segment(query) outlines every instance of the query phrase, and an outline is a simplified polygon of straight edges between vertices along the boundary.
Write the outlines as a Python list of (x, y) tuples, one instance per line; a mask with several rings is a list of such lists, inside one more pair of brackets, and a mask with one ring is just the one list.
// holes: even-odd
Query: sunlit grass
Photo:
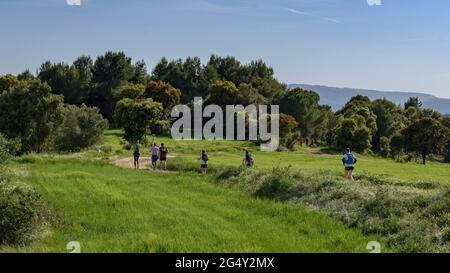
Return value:
[[(366, 243), (376, 238), (368, 238), (356, 230), (346, 228), (338, 221), (298, 205), (254, 198), (234, 187), (223, 186), (212, 183), (212, 176), (201, 176), (197, 171), (200, 163), (198, 159), (202, 148), (209, 152), (211, 171), (224, 167), (241, 165), (245, 149), (250, 149), (255, 156), (256, 168), (269, 169), (276, 167), (288, 167), (308, 173), (331, 172), (339, 175), (342, 171), (341, 155), (321, 153), (320, 149), (300, 148), (293, 152), (264, 153), (259, 151), (259, 147), (246, 142), (230, 141), (175, 141), (167, 137), (150, 137), (149, 142), (165, 143), (174, 157), (168, 160), (170, 173), (153, 172), (143, 169), (137, 171), (113, 166), (117, 158), (131, 157), (132, 152), (123, 148), (124, 142), (118, 129), (106, 132), (103, 145), (111, 146), (112, 154), (106, 154), (98, 147), (92, 150), (70, 155), (30, 155), (14, 161), (9, 167), (22, 174), (23, 180), (38, 191), (55, 216), (52, 225), (42, 237), (28, 246), (14, 251), (51, 252), (66, 252), (66, 244), (71, 241), (80, 241), (83, 252), (356, 252), (366, 251)], [(355, 175), (365, 173), (398, 179), (408, 182), (424, 181), (446, 183), (450, 182), (450, 170), (449, 165), (434, 162), (424, 165), (413, 163), (398, 164), (393, 160), (360, 155)], [(142, 157), (149, 157), (149, 147), (144, 147)]]
[(118, 168), (103, 162), (88, 161), (84, 162), (71, 159), (62, 159), (49, 163), (44, 160), (36, 163), (27, 164), (26, 168), (31, 171), (27, 181), (40, 192), (46, 202), (63, 220), (54, 226), (46, 237), (19, 251), (58, 252), (66, 252), (65, 245), (71, 241), (80, 241), (83, 252), (345, 252), (364, 251), (369, 238), (362, 236), (358, 231), (345, 228), (342, 224), (335, 220), (297, 205), (253, 198), (233, 188), (217, 186), (206, 177), (191, 173), (166, 174)]

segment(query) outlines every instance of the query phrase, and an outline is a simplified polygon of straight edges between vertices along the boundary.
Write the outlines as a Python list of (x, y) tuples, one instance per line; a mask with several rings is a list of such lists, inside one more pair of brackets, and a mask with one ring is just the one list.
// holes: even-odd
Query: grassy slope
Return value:
[(25, 166), (31, 171), (28, 181), (41, 193), (48, 204), (57, 209), (66, 223), (52, 231), (49, 235), (22, 251), (64, 252), (66, 243), (70, 241), (80, 241), (83, 252), (267, 252), (332, 252), (363, 251), (369, 239), (362, 236), (359, 232), (347, 229), (338, 222), (315, 212), (309, 211), (299, 206), (252, 198), (234, 189), (218, 186), (194, 173), (180, 174), (164, 174), (122, 169), (100, 162), (82, 162), (72, 159), (60, 159), (56, 160), (44, 160)]
[[(149, 251), (166, 252), (239, 252), (243, 251), (270, 252), (321, 252), (364, 251), (366, 243), (370, 240), (356, 231), (345, 228), (338, 222), (322, 215), (291, 204), (283, 204), (268, 200), (254, 199), (236, 190), (211, 183), (209, 176), (202, 177), (192, 172), (169, 174), (153, 173), (145, 170), (137, 171), (117, 168), (105, 162), (89, 160), (98, 154), (93, 151), (79, 155), (38, 160), (34, 163), (15, 166), (29, 170), (29, 174), (26, 180), (40, 192), (49, 205), (60, 213), (65, 223), (57, 225), (47, 236), (21, 251), (45, 251), (64, 252), (66, 243), (70, 241), (80, 241), (84, 252), (145, 252)], [(204, 147), (210, 152), (211, 166), (238, 166), (242, 159), (242, 151), (249, 145), (244, 142), (204, 142), (190, 141), (176, 142), (167, 138), (156, 138), (157, 142), (165, 142), (177, 157), (169, 160), (169, 166), (197, 168), (199, 151)], [(424, 166), (417, 164), (399, 164), (389, 160), (361, 156), (358, 170), (374, 174), (389, 175), (399, 179), (450, 182), (450, 168), (444, 164), (434, 163)], [(254, 152), (258, 168), (270, 168), (278, 166), (287, 166), (312, 172), (322, 170), (341, 171), (339, 155), (314, 154), (317, 150), (302, 149), (296, 152), (276, 153), (260, 153), (256, 146), (251, 148)], [(104, 141), (113, 147), (113, 152), (120, 157), (129, 157), (131, 152), (122, 150), (118, 131), (108, 131)]]

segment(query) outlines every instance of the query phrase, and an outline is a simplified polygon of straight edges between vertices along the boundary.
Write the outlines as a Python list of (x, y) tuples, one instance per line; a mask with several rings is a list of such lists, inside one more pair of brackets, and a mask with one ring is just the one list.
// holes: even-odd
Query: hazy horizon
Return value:
[(46, 60), (70, 63), (77, 57), (84, 54), (95, 57), (108, 51), (123, 51), (135, 60), (144, 59), (150, 71), (163, 56), (172, 59), (199, 56), (205, 64), (211, 54), (235, 56), (244, 63), (254, 59), (262, 59), (275, 69), (276, 78), (287, 84), (298, 83), (384, 91), (413, 92), (429, 94), (442, 98), (450, 98), (450, 36), (448, 38), (450, 2), (445, 0), (428, 1), (418, 0), (278, 0), (176, 0), (132, 1), (108, 0), (1, 0), (0, 5), (0, 36), (5, 37), (0, 45), (0, 74), (19, 73), (28, 68), (33, 72)]
[(450, 99), (450, 97), (443, 97), (438, 95), (434, 95), (432, 92), (425, 90), (385, 90), (369, 88), (362, 87), (344, 86), (338, 86), (330, 84), (313, 83), (303, 82), (298, 82), (294, 83), (285, 83), (289, 85), (294, 85), (298, 84), (302, 85), (319, 86), (335, 88), (342, 89), (356, 89), (368, 91), (373, 91), (389, 93), (403, 93), (420, 94), (433, 96), (437, 98), (444, 99)]

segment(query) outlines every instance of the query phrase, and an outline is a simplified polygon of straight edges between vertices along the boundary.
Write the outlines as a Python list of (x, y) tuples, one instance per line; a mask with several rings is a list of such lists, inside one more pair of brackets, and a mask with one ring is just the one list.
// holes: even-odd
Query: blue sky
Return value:
[(450, 1), (444, 0), (126, 0), (0, 0), (0, 74), (20, 72), (28, 68), (33, 71), (45, 60), (72, 62), (78, 55), (87, 54), (94, 57), (108, 50), (123, 50), (135, 60), (144, 59), (151, 69), (163, 55), (171, 59), (189, 56), (200, 56), (205, 63), (211, 54), (232, 55), (245, 62), (254, 59), (262, 58), (275, 69), (277, 76), (282, 82), (320, 84), (333, 86), (405, 91), (421, 91), (450, 99)]

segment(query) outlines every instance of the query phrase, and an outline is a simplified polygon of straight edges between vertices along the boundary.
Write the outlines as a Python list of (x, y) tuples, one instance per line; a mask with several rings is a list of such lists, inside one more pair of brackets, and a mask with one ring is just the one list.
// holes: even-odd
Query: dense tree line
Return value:
[[(420, 158), (425, 163), (430, 155), (439, 156), (450, 161), (450, 118), (429, 109), (423, 109), (419, 98), (411, 98), (403, 107), (385, 99), (372, 100), (363, 96), (355, 96), (341, 109), (334, 113), (329, 106), (320, 104), (320, 97), (316, 92), (297, 88), (290, 90), (275, 78), (273, 69), (259, 59), (245, 65), (233, 57), (222, 57), (214, 55), (203, 65), (198, 57), (174, 60), (161, 59), (149, 74), (144, 60), (135, 62), (122, 52), (109, 52), (94, 59), (88, 56), (80, 56), (72, 64), (44, 62), (35, 75), (27, 71), (16, 76), (8, 75), (0, 77), (0, 132), (10, 139), (20, 138), (21, 151), (42, 151), (54, 147), (67, 150), (60, 142), (76, 141), (77, 137), (67, 137), (68, 132), (60, 127), (72, 128), (77, 123), (78, 133), (73, 134), (82, 137), (87, 124), (100, 129), (106, 126), (95, 109), (114, 126), (125, 128), (125, 138), (130, 141), (142, 140), (146, 135), (168, 133), (171, 124), (170, 111), (173, 106), (182, 103), (192, 106), (194, 96), (202, 96), (207, 104), (227, 105), (274, 104), (280, 105), (280, 119), (282, 142), (286, 147), (293, 147), (296, 143), (311, 145), (323, 144), (341, 149), (348, 147), (361, 152), (371, 152), (400, 159)], [(96, 136), (86, 143), (67, 146), (85, 146), (97, 141)], [(103, 122), (96, 124), (95, 117)], [(97, 131), (89, 135), (99, 135)]]
[(53, 150), (66, 151), (77, 151), (89, 147), (98, 141), (107, 127), (107, 121), (102, 117), (97, 108), (89, 108), (85, 106), (65, 105), (63, 101), (63, 96), (54, 94), (50, 86), (46, 83), (32, 78), (20, 79), (14, 76), (8, 75), (0, 77), (0, 120), (0, 134), (11, 143), (8, 152), (12, 154), (20, 154), (34, 152), (44, 152)]

